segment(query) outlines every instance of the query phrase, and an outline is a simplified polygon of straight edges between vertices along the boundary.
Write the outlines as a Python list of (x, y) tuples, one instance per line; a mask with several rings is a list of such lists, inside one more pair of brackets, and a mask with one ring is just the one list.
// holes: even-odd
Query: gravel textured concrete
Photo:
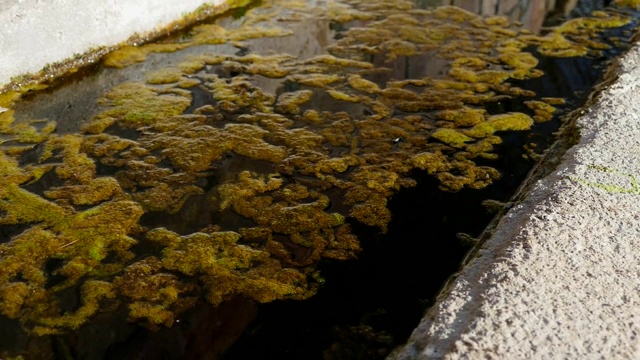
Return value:
[[(96, 47), (115, 45), (126, 40), (134, 33), (143, 34), (161, 28), (178, 19), (185, 13), (192, 12), (205, 2), (201, 0), (182, 0), (178, 1), (148, 0), (137, 1), (131, 0), (70, 0), (66, 1), (58, 0), (49, 1), (33, 0), (0, 0), (0, 67), (0, 86), (8, 83), (11, 78), (27, 72), (37, 72), (49, 63), (61, 61)], [(226, 2), (226, 0), (213, 0), (205, 3), (216, 5)]]
[(560, 165), (549, 175), (535, 184), (526, 198), (503, 217), (494, 233), (425, 316), (405, 347), (389, 358), (399, 359), (640, 359), (640, 192), (640, 49), (636, 46), (621, 59), (617, 69), (618, 79), (604, 90), (578, 120), (582, 140), (565, 154)]

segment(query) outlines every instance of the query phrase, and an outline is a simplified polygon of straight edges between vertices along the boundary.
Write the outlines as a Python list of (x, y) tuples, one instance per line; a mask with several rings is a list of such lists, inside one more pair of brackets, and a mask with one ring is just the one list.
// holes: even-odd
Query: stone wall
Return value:
[(210, 1), (196, 0), (165, 1), (161, 0), (110, 0), (106, 1), (94, 0), (44, 1), (36, 0), (0, 0), (0, 67), (0, 86), (9, 82), (11, 78), (29, 72), (37, 72), (50, 63), (64, 60), (94, 47), (111, 46), (126, 40), (134, 33), (147, 33), (169, 24), (186, 14), (195, 11), (201, 4), (220, 5), (225, 4), (228, 0), (214, 0)]

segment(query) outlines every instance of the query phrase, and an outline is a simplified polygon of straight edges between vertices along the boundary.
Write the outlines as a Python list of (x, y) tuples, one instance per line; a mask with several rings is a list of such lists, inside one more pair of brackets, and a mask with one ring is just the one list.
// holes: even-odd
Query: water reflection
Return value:
[(567, 18), (572, 17), (586, 16), (592, 11), (604, 8), (612, 2), (611, 0), (416, 0), (417, 5), (421, 7), (432, 7), (444, 5), (454, 5), (475, 13), (485, 15), (500, 15), (508, 17), (510, 20), (522, 22), (525, 27), (536, 33), (540, 32), (544, 26), (549, 24), (558, 23)]

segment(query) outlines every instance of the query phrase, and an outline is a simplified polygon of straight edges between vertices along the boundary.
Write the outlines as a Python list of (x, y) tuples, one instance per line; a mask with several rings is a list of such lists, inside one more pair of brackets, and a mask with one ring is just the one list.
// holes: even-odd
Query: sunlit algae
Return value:
[[(171, 326), (179, 314), (203, 298), (215, 305), (236, 294), (264, 303), (278, 299), (304, 299), (313, 295), (321, 282), (315, 268), (321, 258), (353, 259), (361, 248), (344, 217), (385, 231), (392, 216), (386, 202), (399, 189), (416, 185), (408, 174), (420, 169), (436, 177), (443, 191), (485, 188), (501, 175), (495, 168), (475, 164), (478, 157), (490, 162), (503, 133), (527, 130), (537, 122), (548, 121), (562, 99), (533, 99), (536, 93), (510, 85), (509, 79), (523, 80), (542, 76), (536, 57), (523, 49), (533, 47), (546, 56), (583, 56), (606, 48), (594, 35), (602, 29), (626, 24), (630, 19), (601, 11), (590, 18), (572, 20), (543, 36), (533, 35), (500, 17), (482, 18), (453, 6), (427, 10), (414, 8), (413, 1), (328, 1), (325, 8), (312, 8), (305, 1), (268, 1), (247, 12), (240, 27), (232, 30), (213, 24), (199, 25), (178, 42), (125, 47), (106, 56), (103, 64), (120, 69), (144, 61), (151, 54), (213, 44), (235, 43), (257, 38), (295, 36), (279, 24), (323, 17), (347, 27), (322, 55), (302, 59), (285, 54), (219, 54), (186, 56), (180, 64), (146, 73), (146, 83), (123, 83), (107, 91), (98, 103), (102, 110), (76, 134), (56, 134), (53, 122), (16, 123), (12, 109), (0, 114), (3, 147), (0, 152), (0, 224), (21, 230), (0, 245), (0, 312), (6, 317), (19, 319), (25, 329), (39, 335), (55, 334), (79, 328), (97, 313), (127, 307), (130, 319), (152, 326)], [(187, 234), (140, 224), (145, 213), (179, 214), (188, 200), (199, 197), (216, 213), (235, 215), (235, 222), (215, 222)], [(428, 55), (446, 63), (442, 76), (375, 81), (373, 75), (389, 72), (385, 66), (404, 57)], [(482, 106), (498, 98), (525, 97), (530, 113), (489, 114)], [(253, 84), (256, 77), (280, 79), (290, 90), (275, 95)], [(61, 291), (77, 288), (81, 301), (74, 310), (62, 310)], [(211, 103), (190, 111), (193, 88), (211, 95)], [(230, 167), (218, 172), (230, 154), (263, 165)], [(30, 88), (0, 95), (0, 106), (9, 108)], [(29, 189), (47, 176), (50, 186), (39, 195)], [(119, 135), (118, 129), (137, 133), (134, 139)], [(111, 168), (113, 175), (98, 175), (98, 167)], [(138, 243), (155, 250), (145, 254), (137, 249)], [(21, 159), (36, 156), (35, 161), (25, 163)]]

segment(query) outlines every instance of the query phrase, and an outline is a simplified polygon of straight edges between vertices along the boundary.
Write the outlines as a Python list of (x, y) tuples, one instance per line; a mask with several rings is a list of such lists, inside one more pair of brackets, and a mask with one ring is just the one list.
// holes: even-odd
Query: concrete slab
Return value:
[(560, 165), (549, 175), (535, 184), (526, 199), (510, 210), (500, 222), (495, 233), (482, 247), (423, 319), (406, 346), (392, 355), (390, 359), (636, 359), (640, 357), (640, 184), (640, 46), (636, 45), (620, 61), (615, 72), (618, 77), (577, 121), (581, 136), (580, 142), (565, 154)]
[[(152, 0), (135, 1), (129, 0), (70, 0), (66, 1), (58, 0), (49, 1), (31, 0), (0, 0), (0, 68), (0, 87), (8, 83), (11, 78), (28, 72), (37, 72), (47, 64), (64, 60), (93, 48), (114, 45), (127, 40), (133, 33), (144, 34), (165, 27), (173, 21), (180, 19), (183, 15), (194, 11), (205, 2), (201, 0), (188, 0), (174, 1)], [(229, 2), (225, 0), (212, 0), (205, 3), (213, 5), (219, 5)]]

